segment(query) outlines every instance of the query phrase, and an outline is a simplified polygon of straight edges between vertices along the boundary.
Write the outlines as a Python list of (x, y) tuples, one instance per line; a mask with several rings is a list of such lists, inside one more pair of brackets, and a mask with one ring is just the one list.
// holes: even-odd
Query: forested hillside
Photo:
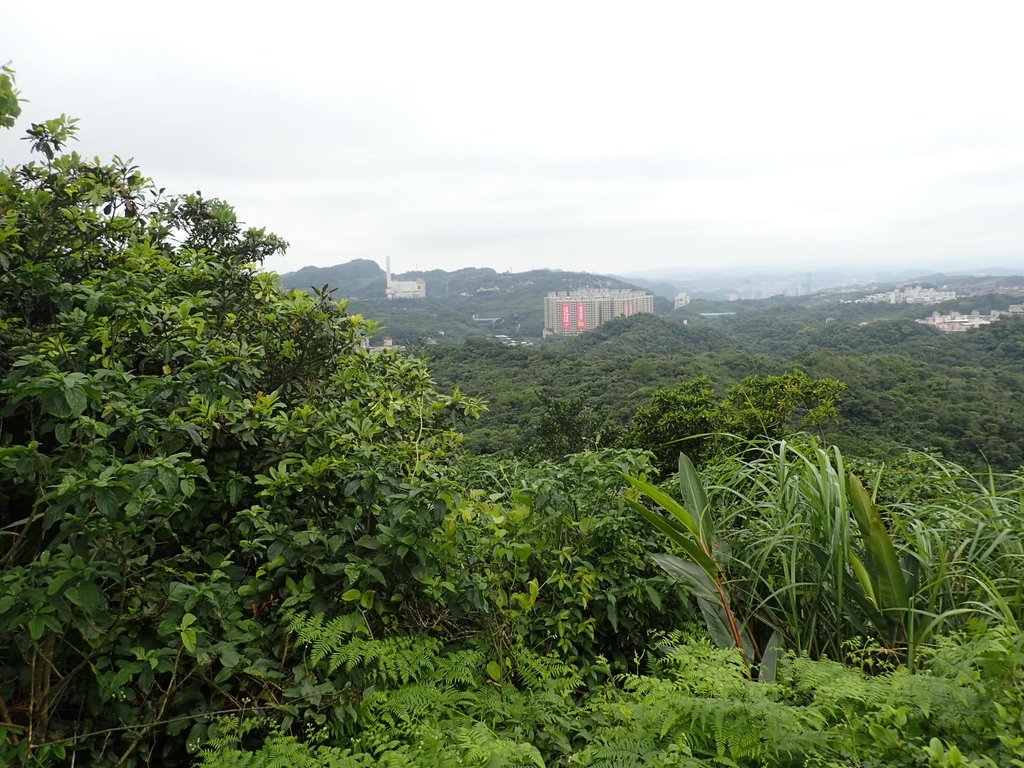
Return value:
[[(943, 391), (932, 378), (936, 363), (915, 357), (917, 332), (893, 349), (874, 350), (880, 329), (849, 327), (846, 351), (806, 344), (787, 358), (728, 327), (633, 318), (561, 345), (525, 351), (477, 341), (440, 349), (430, 364), (448, 379), (440, 389), (418, 355), (368, 351), (369, 322), (326, 294), (287, 290), (258, 264), (287, 246), (277, 235), (242, 225), (228, 203), (198, 193), (171, 197), (133, 165), (72, 152), (76, 124), (64, 117), (29, 126), (31, 158), (0, 173), (0, 765), (39, 768), (177, 766), (228, 768), (588, 766), (783, 768), (989, 768), (1024, 765), (1024, 515), (1021, 471), (976, 475), (958, 463), (914, 450), (878, 463), (867, 430), (849, 453), (831, 444), (832, 425), (857, 397), (896, 421), (927, 393), (947, 407), (975, 381), (976, 369)], [(1021, 371), (1010, 363), (984, 382), (1006, 394), (986, 415), (962, 410), (970, 434), (1007, 427)], [(1019, 324), (956, 342), (962, 359), (1013, 357)], [(483, 404), (456, 385), (483, 391), (486, 379), (501, 384), (489, 407), (507, 420), (470, 432)], [(16, 123), (20, 102), (9, 70), (0, 72), (0, 128)], [(527, 447), (521, 456), (478, 455), (484, 439)], [(534, 387), (546, 387), (538, 430), (528, 417)], [(846, 360), (845, 384), (821, 372)]]
[[(790, 310), (780, 318), (774, 310), (750, 311), (731, 317), (690, 320), (688, 325), (666, 318), (638, 317), (619, 320), (574, 339), (530, 349), (512, 348), (486, 341), (428, 348), (432, 371), (443, 387), (457, 386), (488, 401), (488, 411), (479, 421), (466, 427), (470, 447), (477, 452), (524, 452), (546, 437), (545, 417), (554, 401), (578, 403), (573, 409), (585, 423), (579, 446), (615, 444), (615, 436), (626, 430), (635, 411), (648, 403), (656, 392), (700, 376), (709, 376), (720, 395), (748, 375), (778, 375), (796, 368), (814, 378), (831, 377), (846, 383), (835, 418), (816, 426), (817, 433), (861, 454), (891, 458), (907, 447), (937, 450), (948, 457), (977, 468), (1015, 469), (1024, 462), (1024, 319), (1009, 317), (965, 334), (945, 334), (910, 320), (881, 320), (861, 326), (861, 321), (822, 317), (821, 309)], [(865, 312), (857, 305), (855, 318)]]

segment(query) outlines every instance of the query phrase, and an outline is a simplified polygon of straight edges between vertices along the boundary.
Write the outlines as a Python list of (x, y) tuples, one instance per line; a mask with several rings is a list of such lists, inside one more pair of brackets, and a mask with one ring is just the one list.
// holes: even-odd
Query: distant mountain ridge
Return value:
[(902, 285), (919, 284), (930, 286), (948, 286), (962, 292), (974, 292), (1011, 288), (1024, 284), (1024, 278), (1018, 270), (996, 267), (982, 269), (947, 271), (930, 271), (924, 268), (897, 270), (831, 267), (823, 269), (746, 268), (724, 267), (718, 270), (669, 268), (617, 275), (620, 279), (632, 282), (666, 298), (672, 298), (676, 292), (687, 292), (694, 298), (722, 299), (746, 285), (767, 285), (779, 294), (794, 295), (810, 292), (833, 292), (845, 290), (892, 289)]
[[(1020, 274), (1003, 269), (977, 270), (970, 272), (927, 272), (923, 270), (908, 270), (903, 273), (880, 274), (844, 272), (838, 270), (820, 271), (814, 273), (722, 270), (719, 274), (705, 269), (691, 273), (662, 271), (641, 274), (611, 275), (550, 269), (500, 273), (489, 267), (471, 267), (452, 271), (441, 270), (409, 271), (392, 275), (397, 280), (426, 279), (428, 297), (438, 298), (494, 291), (498, 292), (530, 289), (534, 291), (567, 290), (588, 286), (643, 289), (670, 300), (680, 291), (690, 292), (694, 297), (721, 298), (745, 281), (768, 281), (786, 278), (795, 283), (810, 278), (808, 287), (814, 290), (841, 287), (887, 287), (912, 282), (955, 285), (963, 290), (993, 290), (1024, 281)], [(373, 260), (355, 259), (344, 263), (326, 267), (307, 266), (280, 276), (285, 287), (308, 290), (326, 285), (337, 290), (337, 296), (356, 300), (385, 298), (385, 271)]]
[(356, 259), (344, 263), (327, 267), (306, 266), (296, 271), (282, 274), (281, 281), (285, 287), (308, 290), (326, 285), (333, 289), (343, 290), (346, 298), (385, 298), (386, 280), (385, 271), (374, 261), (366, 259)]
[[(465, 268), (453, 271), (440, 270), (414, 271), (392, 274), (395, 280), (413, 280), (421, 278), (427, 281), (427, 298), (442, 298), (492, 292), (522, 292), (543, 294), (548, 291), (567, 290), (583, 287), (636, 288), (641, 286), (615, 277), (590, 273), (545, 269), (520, 272), (498, 272), (491, 268)], [(339, 297), (354, 299), (385, 299), (386, 273), (375, 261), (364, 259), (356, 259), (326, 268), (309, 266), (281, 275), (282, 284), (286, 287), (307, 290), (325, 285), (336, 290)]]

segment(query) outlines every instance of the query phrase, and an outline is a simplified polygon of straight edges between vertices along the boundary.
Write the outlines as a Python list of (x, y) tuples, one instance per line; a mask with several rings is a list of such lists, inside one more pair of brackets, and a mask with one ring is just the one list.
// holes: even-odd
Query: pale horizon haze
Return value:
[(866, 266), (949, 269), (1024, 266), (1024, 44), (1024, 5), (1016, 2), (720, 2), (476, 2), (83, 4), (58, 1), (45, 4), (8, 3), (0, 20), (0, 63), (10, 63), (27, 104), (15, 130), (0, 133), (0, 162), (11, 165), (27, 158), (23, 129), (64, 112), (80, 119), (80, 153), (131, 158), (169, 194), (199, 191), (232, 202), (244, 222), (276, 232), (292, 244), (288, 255), (265, 264), (281, 272), (366, 258), (400, 271), (487, 266), (503, 271), (549, 268), (623, 274), (659, 269), (813, 269)]

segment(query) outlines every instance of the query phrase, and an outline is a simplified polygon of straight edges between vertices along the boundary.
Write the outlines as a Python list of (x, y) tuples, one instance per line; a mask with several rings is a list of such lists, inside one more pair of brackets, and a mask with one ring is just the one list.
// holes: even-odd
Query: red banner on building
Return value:
[(582, 330), (586, 328), (586, 304), (581, 302), (576, 304), (576, 325), (577, 329)]
[(566, 302), (561, 303), (562, 321), (562, 330), (568, 330), (571, 328), (570, 304)]

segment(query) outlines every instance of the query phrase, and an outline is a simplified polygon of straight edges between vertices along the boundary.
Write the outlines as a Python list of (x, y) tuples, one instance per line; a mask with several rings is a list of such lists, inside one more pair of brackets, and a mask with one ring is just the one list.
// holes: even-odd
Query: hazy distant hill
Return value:
[(734, 292), (743, 293), (743, 287), (765, 288), (763, 295), (783, 294), (792, 296), (815, 292), (833, 292), (840, 289), (889, 290), (907, 284), (920, 284), (930, 287), (946, 286), (961, 293), (1008, 292), (1024, 285), (1024, 280), (1016, 269), (994, 268), (938, 273), (932, 273), (923, 269), (893, 270), (857, 268), (833, 268), (809, 271), (746, 269), (724, 267), (720, 269), (701, 269), (687, 270), (668, 268), (641, 273), (620, 275), (620, 279), (626, 280), (667, 298), (673, 298), (676, 292), (685, 291), (693, 297), (714, 300), (724, 299)]
[[(349, 299), (349, 309), (381, 323), (383, 333), (391, 336), (400, 344), (427, 338), (464, 338), (469, 336), (503, 334), (516, 338), (539, 338), (543, 329), (543, 298), (547, 292), (587, 287), (634, 288), (638, 286), (616, 278), (588, 273), (553, 270), (534, 270), (520, 273), (498, 272), (489, 268), (467, 268), (449, 272), (444, 270), (414, 271), (393, 275), (396, 280), (424, 279), (427, 284), (427, 299), (388, 301), (385, 297), (385, 273), (375, 262), (361, 259), (329, 267), (308, 267), (280, 276), (285, 287), (308, 290), (326, 285), (335, 290), (335, 297)], [(658, 305), (661, 312), (672, 307), (664, 301)]]
[[(615, 288), (637, 286), (617, 278), (582, 272), (570, 272), (558, 270), (538, 270), (516, 273), (509, 272), (499, 273), (490, 268), (465, 268), (455, 271), (435, 270), (394, 273), (395, 280), (426, 279), (429, 298), (440, 298), (467, 294), (495, 292), (545, 292), (597, 285)], [(385, 272), (376, 262), (364, 259), (358, 259), (328, 267), (305, 267), (297, 271), (281, 274), (282, 283), (287, 287), (306, 290), (326, 284), (337, 291), (338, 296), (352, 299), (385, 298)]]
[(356, 259), (345, 263), (327, 267), (305, 267), (293, 272), (282, 274), (280, 279), (285, 287), (308, 290), (326, 285), (338, 290), (338, 295), (350, 298), (385, 298), (386, 281), (384, 272), (375, 261), (364, 259)]

